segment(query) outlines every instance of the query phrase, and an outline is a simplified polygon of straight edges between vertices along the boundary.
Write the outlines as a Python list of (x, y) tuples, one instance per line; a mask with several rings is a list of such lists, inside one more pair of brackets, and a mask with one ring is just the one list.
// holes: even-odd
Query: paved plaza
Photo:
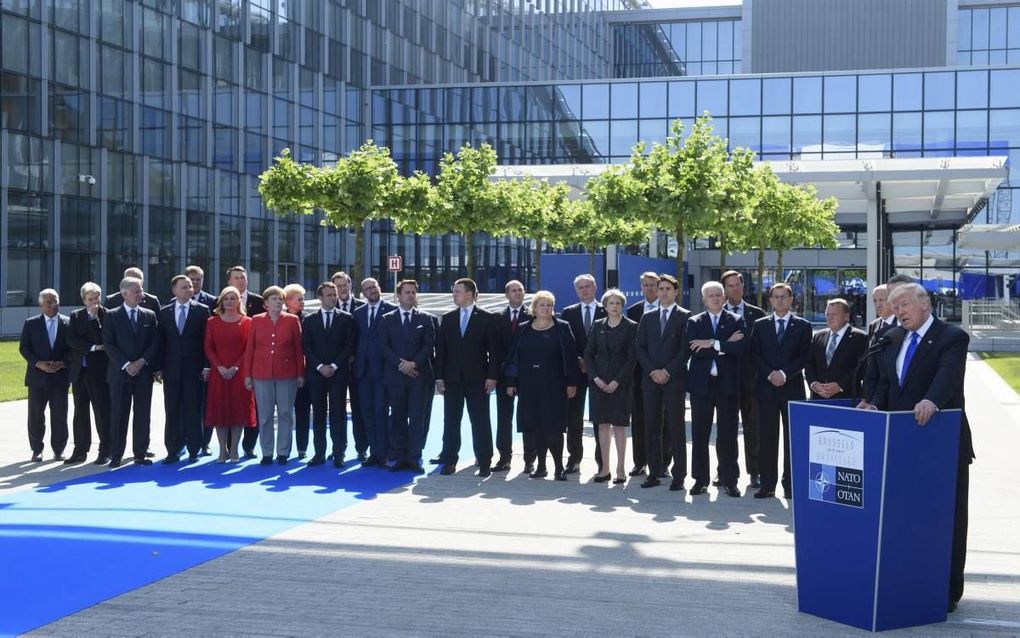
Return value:
[[(714, 487), (703, 497), (638, 487), (639, 480), (612, 487), (590, 482), (595, 471), (589, 430), (581, 476), (566, 483), (531, 480), (522, 473), (519, 443), (512, 472), (481, 481), (464, 462), (454, 477), (431, 475), (66, 617), (33, 631), (38, 636), (262, 635), (609, 636), (853, 636), (864, 632), (797, 612), (791, 516), (788, 501), (722, 498)], [(946, 623), (885, 634), (917, 636), (1020, 636), (1020, 406), (1020, 398), (985, 364), (972, 355), (967, 374), (968, 411), (978, 457), (971, 469), (970, 528), (966, 594), (959, 608)], [(90, 465), (67, 467), (57, 463), (29, 464), (25, 430), (25, 402), (0, 403), (0, 504), (14, 492), (106, 471)], [(154, 407), (152, 450), (161, 453), (162, 402), (157, 390)], [(61, 596), (61, 573), (52, 573), (52, 597)], [(435, 421), (429, 437), (440, 437), (441, 425)]]

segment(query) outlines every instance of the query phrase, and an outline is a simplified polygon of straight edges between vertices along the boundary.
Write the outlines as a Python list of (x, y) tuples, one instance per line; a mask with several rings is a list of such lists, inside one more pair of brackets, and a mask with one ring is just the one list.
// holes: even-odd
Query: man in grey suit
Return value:
[(157, 313), (140, 306), (143, 296), (141, 280), (133, 277), (124, 277), (119, 286), (123, 304), (109, 312), (103, 327), (103, 342), (110, 364), (107, 371), (107, 381), (110, 387), (111, 407), (110, 437), (111, 441), (111, 458), (109, 467), (115, 468), (121, 465), (126, 446), (128, 419), (133, 406), (134, 412), (132, 439), (135, 464), (149, 465), (152, 461), (146, 457), (149, 441), (150, 412), (153, 378), (153, 365), (157, 362), (159, 342)]
[(659, 311), (644, 313), (639, 324), (636, 341), (639, 362), (644, 376), (642, 383), (646, 431), (646, 457), (649, 467), (649, 476), (640, 486), (647, 488), (660, 485), (660, 479), (666, 475), (661, 447), (663, 430), (668, 428), (674, 459), (670, 490), (681, 491), (687, 472), (685, 415), (685, 400), (688, 350), (685, 331), (690, 312), (675, 303), (680, 285), (675, 277), (664, 274), (659, 277), (658, 289)]

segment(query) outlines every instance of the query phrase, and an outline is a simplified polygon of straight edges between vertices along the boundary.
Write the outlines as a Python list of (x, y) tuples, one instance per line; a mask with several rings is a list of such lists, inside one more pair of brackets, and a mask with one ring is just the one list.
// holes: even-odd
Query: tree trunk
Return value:
[(475, 276), (475, 258), (474, 254), (475, 244), (475, 239), (473, 231), (465, 234), (466, 260), (466, 265), (467, 277), (474, 280)]
[(682, 298), (685, 286), (684, 267), (685, 263), (684, 226), (683, 222), (678, 222), (675, 233), (677, 244), (677, 279), (679, 283), (677, 302), (679, 304)]
[(537, 238), (534, 256), (535, 278), (535, 289), (536, 291), (541, 289), (541, 262), (543, 242), (542, 238)]
[(758, 250), (758, 268), (757, 305), (762, 308), (764, 308), (763, 301), (764, 296), (763, 287), (765, 264), (765, 248), (761, 246)]
[(365, 278), (363, 267), (364, 237), (364, 224), (359, 224), (354, 226), (355, 232), (355, 253), (352, 268), (352, 286), (358, 286), (355, 290), (360, 289), (360, 281)]

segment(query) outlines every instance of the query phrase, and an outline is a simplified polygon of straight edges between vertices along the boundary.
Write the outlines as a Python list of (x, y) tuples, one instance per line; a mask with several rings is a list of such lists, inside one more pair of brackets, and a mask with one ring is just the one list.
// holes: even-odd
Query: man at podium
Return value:
[(963, 593), (968, 513), (969, 465), (974, 457), (970, 430), (964, 408), (964, 376), (970, 335), (959, 327), (943, 322), (932, 315), (930, 296), (920, 284), (912, 283), (897, 287), (888, 297), (900, 325), (887, 331), (892, 342), (878, 356), (879, 378), (872, 405), (865, 403), (862, 407), (892, 411), (913, 411), (919, 425), (924, 426), (935, 413), (942, 409), (961, 409), (961, 436), (958, 461), (948, 609), (952, 613)]

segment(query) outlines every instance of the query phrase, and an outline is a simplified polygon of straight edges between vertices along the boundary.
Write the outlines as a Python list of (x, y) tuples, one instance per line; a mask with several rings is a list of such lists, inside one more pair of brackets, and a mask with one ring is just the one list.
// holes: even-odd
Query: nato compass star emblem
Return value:
[(824, 471), (819, 471), (817, 475), (814, 480), (814, 482), (820, 494), (824, 495), (827, 491), (831, 483), (829, 479)]

